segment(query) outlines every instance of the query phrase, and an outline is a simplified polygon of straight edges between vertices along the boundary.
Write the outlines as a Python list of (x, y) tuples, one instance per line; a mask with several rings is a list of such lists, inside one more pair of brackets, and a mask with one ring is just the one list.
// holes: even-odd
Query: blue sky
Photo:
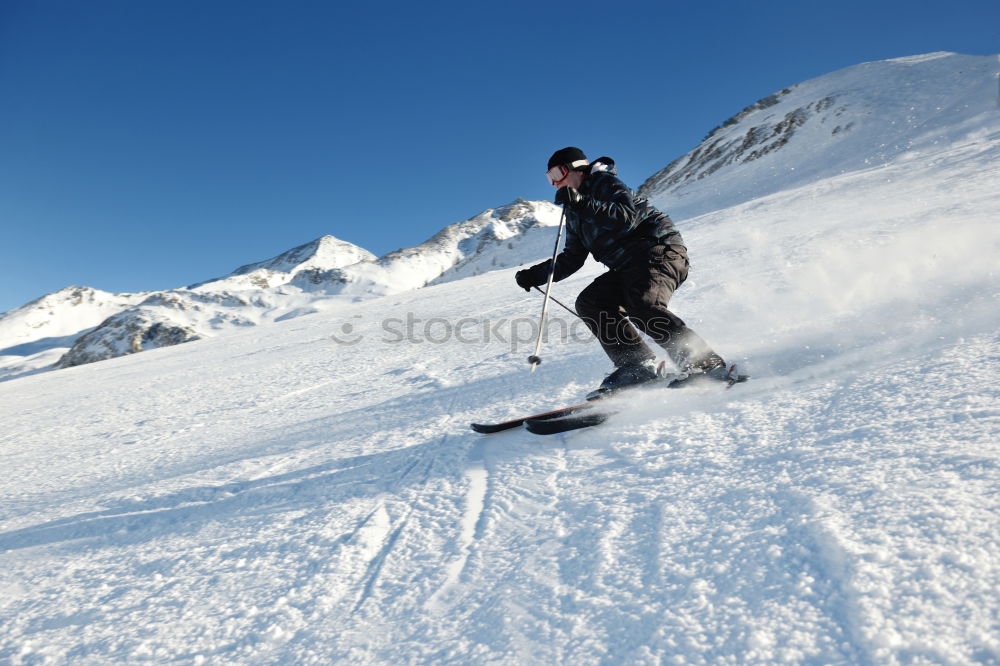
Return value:
[(224, 274), (328, 233), (380, 254), (421, 242), (442, 227), (518, 198), (539, 199), (553, 196), (543, 176), (546, 158), (556, 148), (576, 144), (592, 156), (611, 155), (632, 187), (696, 145), (711, 129), (755, 100), (797, 82), (860, 62), (944, 50), (983, 55), (1000, 52), (1000, 4), (996, 0), (821, 2), (625, 2), (367, 3), (192, 0), (3, 0), (0, 11), (0, 312), (73, 283), (117, 292), (165, 289)]

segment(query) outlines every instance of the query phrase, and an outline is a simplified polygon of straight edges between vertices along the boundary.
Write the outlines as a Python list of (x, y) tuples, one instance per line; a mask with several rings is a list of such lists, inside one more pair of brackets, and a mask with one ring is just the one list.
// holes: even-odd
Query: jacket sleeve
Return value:
[(583, 266), (589, 253), (583, 245), (578, 236), (571, 229), (567, 227), (566, 241), (563, 249), (556, 258), (554, 281), (559, 281), (573, 274)]
[[(588, 253), (577, 235), (567, 227), (565, 244), (563, 249), (556, 257), (554, 281), (559, 281), (573, 274), (583, 266), (586, 260)], [(553, 261), (549, 259), (541, 263), (534, 265), (529, 269), (532, 273), (532, 278), (539, 284), (545, 284)]]
[(573, 207), (574, 212), (584, 218), (589, 219), (605, 227), (621, 227), (630, 228), (635, 226), (637, 214), (635, 203), (631, 192), (620, 179), (609, 174), (602, 174), (593, 189), (589, 196), (584, 196), (580, 202)]

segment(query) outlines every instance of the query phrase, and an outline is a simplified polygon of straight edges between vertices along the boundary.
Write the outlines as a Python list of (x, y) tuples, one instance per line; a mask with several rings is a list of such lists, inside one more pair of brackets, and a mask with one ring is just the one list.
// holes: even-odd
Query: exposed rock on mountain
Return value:
[(174, 345), (198, 339), (200, 336), (193, 329), (180, 325), (172, 326), (162, 320), (155, 320), (146, 312), (139, 309), (124, 311), (109, 318), (97, 329), (79, 338), (72, 347), (57, 363), (57, 368), (66, 368), (155, 348)]
[(92, 331), (80, 337), (59, 361), (57, 367), (64, 368), (195, 340), (225, 328), (252, 326), (259, 322), (258, 311), (267, 309), (273, 305), (262, 295), (256, 297), (229, 292), (207, 293), (180, 289), (171, 291), (154, 293), (137, 305), (111, 316)]

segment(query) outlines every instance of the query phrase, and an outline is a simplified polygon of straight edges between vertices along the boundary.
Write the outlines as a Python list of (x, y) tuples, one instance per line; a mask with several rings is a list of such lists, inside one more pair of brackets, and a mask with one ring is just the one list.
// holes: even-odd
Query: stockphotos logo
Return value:
[[(330, 338), (338, 345), (353, 346), (363, 342), (387, 344), (432, 344), (439, 345), (456, 343), (467, 345), (505, 344), (513, 351), (520, 351), (533, 345), (539, 335), (539, 321), (537, 317), (491, 319), (467, 317), (453, 320), (442, 317), (423, 319), (410, 312), (403, 317), (384, 318), (374, 326), (357, 314), (339, 324)], [(603, 313), (597, 320), (550, 316), (542, 332), (542, 342), (573, 343), (587, 343), (598, 335), (605, 340), (632, 339), (636, 334), (629, 320), (623, 316), (613, 316)], [(644, 332), (655, 338), (670, 339), (676, 332), (674, 323), (669, 318), (654, 318), (643, 322)]]
[[(376, 328), (366, 323), (360, 315), (356, 315), (336, 326), (338, 330), (329, 336), (337, 345), (350, 346), (372, 341), (382, 344), (432, 344), (439, 345), (455, 343), (468, 345), (501, 344), (508, 345), (513, 352), (532, 346), (539, 335), (539, 318), (508, 318), (490, 319), (467, 317), (454, 320), (441, 317), (423, 319), (410, 312), (403, 317), (392, 317), (381, 320)], [(543, 342), (551, 341), (580, 343), (592, 340), (593, 336), (587, 323), (581, 319), (573, 319), (554, 316), (547, 319), (543, 332)]]

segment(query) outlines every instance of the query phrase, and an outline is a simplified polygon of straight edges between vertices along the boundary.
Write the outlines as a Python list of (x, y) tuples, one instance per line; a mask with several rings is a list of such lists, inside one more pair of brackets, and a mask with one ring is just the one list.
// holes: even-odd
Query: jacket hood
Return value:
[(590, 172), (591, 174), (595, 173), (606, 172), (612, 175), (617, 175), (617, 172), (614, 160), (612, 158), (605, 156), (594, 159), (590, 166)]

